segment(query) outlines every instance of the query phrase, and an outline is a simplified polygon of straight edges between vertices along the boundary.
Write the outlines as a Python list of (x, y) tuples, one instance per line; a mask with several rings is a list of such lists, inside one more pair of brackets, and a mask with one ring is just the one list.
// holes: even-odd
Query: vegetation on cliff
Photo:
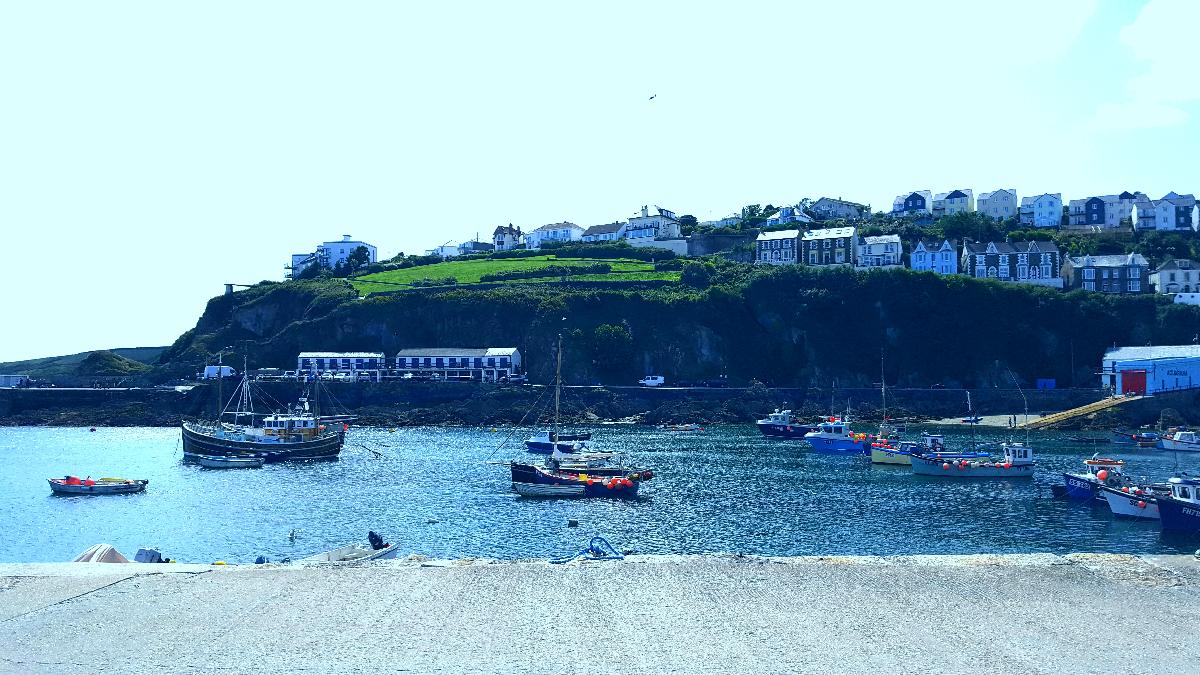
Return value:
[(110, 351), (96, 351), (88, 354), (78, 365), (76, 371), (78, 375), (118, 376), (142, 374), (150, 370), (149, 365), (121, 356)]
[(757, 267), (716, 260), (683, 263), (685, 281), (656, 287), (513, 283), (496, 287), (423, 289), (361, 299), (346, 280), (322, 280), (269, 284), (213, 299), (196, 328), (182, 336), (162, 357), (163, 371), (190, 372), (217, 350), (229, 346), (255, 366), (293, 367), (298, 351), (394, 351), (409, 347), (518, 346), (535, 381), (549, 381), (556, 333), (565, 335), (564, 375), (569, 382), (627, 384), (648, 373), (665, 374), (670, 382), (705, 379), (724, 374), (737, 384), (755, 380), (777, 386), (868, 385), (879, 380), (880, 356), (884, 353), (887, 381), (895, 385), (1010, 386), (1014, 377), (1026, 386), (1038, 378), (1054, 378), (1062, 385), (1094, 386), (1102, 354), (1111, 345), (1188, 344), (1200, 330), (1200, 308), (1173, 304), (1154, 295), (1114, 297), (896, 269), (857, 273), (848, 269), (819, 270), (801, 266)]

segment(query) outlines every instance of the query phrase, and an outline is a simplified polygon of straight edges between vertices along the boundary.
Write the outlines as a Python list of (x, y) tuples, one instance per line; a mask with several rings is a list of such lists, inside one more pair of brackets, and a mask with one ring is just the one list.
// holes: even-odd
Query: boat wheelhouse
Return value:
[(1174, 451), (1196, 452), (1200, 452), (1200, 433), (1190, 430), (1179, 430), (1166, 434), (1159, 439), (1159, 445), (1162, 449)]
[(804, 439), (809, 442), (814, 451), (820, 452), (850, 454), (865, 454), (869, 448), (870, 438), (867, 434), (853, 432), (846, 421), (840, 418), (831, 417), (826, 421), (820, 422), (815, 430), (804, 435)]
[(757, 426), (763, 436), (771, 438), (784, 438), (803, 439), (805, 434), (816, 431), (816, 425), (801, 423), (793, 414), (793, 410), (783, 409), (785, 410), (776, 409), (765, 418), (756, 421)]
[(902, 441), (898, 443), (891, 443), (886, 440), (882, 440), (871, 443), (870, 457), (873, 464), (883, 464), (911, 466), (911, 455), (919, 453), (936, 453), (944, 450), (944, 440), (943, 435), (922, 433), (920, 441)]
[(1163, 531), (1200, 532), (1200, 480), (1192, 478), (1174, 477), (1168, 481), (1170, 486), (1171, 493), (1158, 498), (1158, 505)]

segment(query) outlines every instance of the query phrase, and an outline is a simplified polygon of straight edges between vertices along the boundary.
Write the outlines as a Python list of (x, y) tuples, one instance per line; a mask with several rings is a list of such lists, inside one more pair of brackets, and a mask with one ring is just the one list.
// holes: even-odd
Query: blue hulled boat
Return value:
[(1130, 483), (1122, 471), (1125, 461), (1094, 456), (1084, 462), (1087, 471), (1075, 473), (1067, 472), (1063, 473), (1064, 485), (1051, 488), (1056, 495), (1076, 500), (1106, 502), (1099, 489), (1103, 485), (1119, 488)]
[(871, 437), (865, 434), (853, 432), (849, 427), (848, 423), (839, 418), (831, 417), (826, 421), (819, 423), (816, 430), (805, 434), (804, 439), (810, 443), (814, 451), (841, 454), (869, 454), (870, 449)]
[(1200, 480), (1192, 478), (1174, 477), (1169, 480), (1172, 493), (1168, 496), (1159, 496), (1157, 502), (1163, 531), (1200, 532)]

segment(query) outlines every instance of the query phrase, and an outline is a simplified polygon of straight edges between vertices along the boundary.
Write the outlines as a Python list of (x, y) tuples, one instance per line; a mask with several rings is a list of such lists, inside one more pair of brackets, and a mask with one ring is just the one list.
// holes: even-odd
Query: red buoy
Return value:
[(943, 463), (942, 467), (944, 471), (945, 470), (949, 470), (950, 468), (950, 464), (948, 463)]
[(1101, 481), (1105, 481), (1109, 475), (1107, 470), (1103, 469), (1097, 472), (1096, 477)]
[(1141, 509), (1142, 509), (1146, 508), (1147, 504), (1145, 501), (1143, 501), (1139, 500), (1137, 503), (1137, 507)]

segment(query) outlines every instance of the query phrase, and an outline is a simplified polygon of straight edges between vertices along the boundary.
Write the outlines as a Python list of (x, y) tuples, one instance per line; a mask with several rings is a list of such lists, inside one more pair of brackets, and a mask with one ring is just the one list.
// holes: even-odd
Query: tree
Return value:
[(347, 258), (346, 263), (349, 272), (355, 271), (370, 264), (370, 251), (364, 246), (359, 246), (354, 249)]
[(624, 324), (601, 324), (593, 331), (592, 348), (593, 363), (599, 370), (607, 372), (619, 371), (626, 367), (630, 364), (633, 354), (633, 340), (628, 327)]
[(693, 215), (682, 215), (679, 219), (680, 228), (682, 236), (688, 236), (694, 233), (698, 225), (697, 218)]
[(711, 283), (713, 275), (713, 269), (708, 265), (698, 261), (686, 261), (682, 266), (681, 281), (685, 284), (697, 288), (707, 288)]

